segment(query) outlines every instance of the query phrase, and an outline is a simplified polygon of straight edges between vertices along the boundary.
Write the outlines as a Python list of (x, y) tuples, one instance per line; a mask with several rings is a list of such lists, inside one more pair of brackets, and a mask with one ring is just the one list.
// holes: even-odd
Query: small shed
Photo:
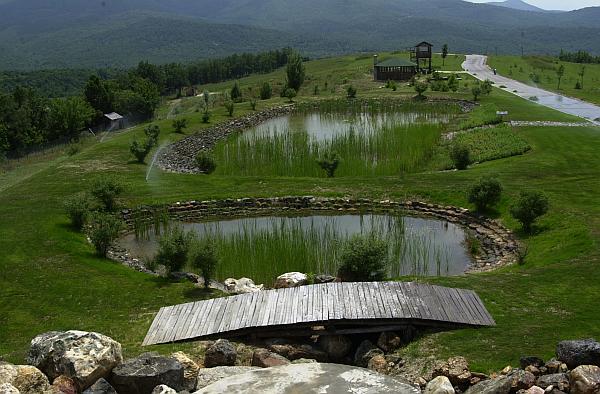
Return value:
[(124, 117), (116, 112), (111, 112), (113, 113), (104, 114), (104, 128), (106, 131), (110, 131), (117, 130), (124, 128)]
[(374, 81), (389, 81), (387, 80), (403, 81), (410, 80), (418, 71), (418, 65), (411, 61), (401, 58), (393, 58), (378, 62), (378, 58), (376, 54), (374, 57)]
[(417, 64), (419, 71), (427, 70), (430, 74), (432, 71), (432, 57), (433, 53), (432, 49), (433, 45), (429, 42), (423, 41), (411, 48), (409, 48), (411, 60)]

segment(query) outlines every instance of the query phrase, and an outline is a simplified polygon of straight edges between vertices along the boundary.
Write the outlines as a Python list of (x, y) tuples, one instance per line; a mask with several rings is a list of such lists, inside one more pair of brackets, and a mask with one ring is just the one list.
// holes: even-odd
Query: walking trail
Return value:
[(554, 109), (567, 114), (578, 116), (598, 125), (600, 125), (600, 107), (596, 105), (576, 99), (558, 94), (522, 83), (499, 75), (494, 75), (493, 71), (487, 64), (487, 56), (479, 55), (467, 55), (465, 61), (462, 65), (463, 69), (476, 78), (482, 81), (488, 79), (495, 83), (495, 87), (506, 86), (501, 88), (505, 91), (512, 93), (525, 99), (529, 99), (532, 97), (538, 97), (537, 103)]

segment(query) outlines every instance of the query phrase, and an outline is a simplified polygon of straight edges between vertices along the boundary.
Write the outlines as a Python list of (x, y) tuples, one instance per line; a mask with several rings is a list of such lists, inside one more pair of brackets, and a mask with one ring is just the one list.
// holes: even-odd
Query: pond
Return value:
[(412, 105), (407, 108), (401, 106), (377, 110), (355, 109), (351, 111), (340, 111), (314, 110), (300, 111), (271, 119), (255, 127), (238, 132), (215, 146), (214, 154), (217, 165), (216, 173), (224, 175), (323, 177), (325, 173), (317, 164), (317, 160), (334, 151), (340, 157), (340, 164), (335, 176), (389, 176), (419, 170), (427, 163), (446, 126), (456, 115), (455, 108), (447, 105)]
[[(217, 272), (217, 278), (223, 280), (229, 277), (249, 277), (258, 282), (270, 285), (277, 276), (285, 272), (298, 271), (307, 273), (336, 275), (340, 254), (349, 238), (357, 234), (372, 234), (385, 241), (388, 246), (388, 257), (387, 276), (391, 278), (401, 276), (450, 276), (464, 273), (472, 261), (465, 247), (466, 233), (460, 226), (442, 220), (385, 214), (365, 214), (361, 215), (321, 215), (288, 217), (272, 216), (230, 219), (197, 223), (175, 223), (186, 231), (194, 231), (200, 239), (214, 241), (221, 262)], [(138, 238), (132, 233), (119, 240), (119, 246), (128, 250), (133, 256), (144, 259), (151, 259), (156, 255), (158, 248), (158, 238), (151, 231), (145, 238)]]

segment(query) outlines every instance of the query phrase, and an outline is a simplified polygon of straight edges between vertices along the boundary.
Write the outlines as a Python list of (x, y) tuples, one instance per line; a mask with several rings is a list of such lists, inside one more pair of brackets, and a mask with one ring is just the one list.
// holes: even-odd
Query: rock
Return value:
[(593, 339), (586, 339), (582, 340), (575, 340), (561, 341), (557, 346), (556, 353), (557, 359), (567, 364), (567, 365), (571, 370), (581, 365), (593, 365), (600, 366), (600, 344)]
[(537, 357), (531, 356), (527, 356), (529, 357), (521, 357), (520, 360), (520, 365), (521, 369), (525, 369), (526, 367), (531, 365), (536, 367), (539, 368), (543, 366), (544, 366), (544, 361), (541, 359)]
[(32, 340), (27, 359), (28, 363), (38, 368), (51, 379), (64, 375), (73, 379), (78, 385), (80, 389), (85, 389), (102, 377), (108, 377), (112, 369), (122, 361), (122, 353), (120, 344), (107, 336), (92, 332), (72, 331), (64, 332), (47, 332), (36, 337)]
[(52, 386), (53, 393), (68, 394), (77, 394), (79, 391), (76, 382), (72, 379), (66, 376), (62, 375), (53, 380)]
[(97, 381), (91, 386), (82, 393), (85, 394), (117, 394), (117, 392), (108, 381), (107, 381), (103, 378), (102, 378)]
[(259, 367), (237, 366), (220, 366), (222, 367), (206, 368), (201, 368), (198, 372), (196, 389), (198, 390), (203, 388), (215, 382), (228, 377), (236, 375), (245, 373), (253, 370), (260, 369)]
[(0, 394), (20, 394), (19, 390), (11, 384), (9, 383), (3, 383), (1, 384), (0, 385)]
[(388, 364), (384, 356), (378, 354), (371, 358), (368, 363), (367, 368), (374, 371), (382, 374), (386, 372), (387, 370)]
[(200, 276), (194, 273), (182, 272), (173, 272), (169, 274), (170, 278), (174, 279), (175, 280), (187, 280), (193, 283), (199, 283), (201, 278)]
[(500, 373), (500, 374), (505, 375), (506, 375), (510, 374), (513, 370), (514, 369), (510, 366), (506, 366)]
[(228, 340), (222, 339), (218, 339), (215, 343), (208, 347), (205, 353), (204, 366), (208, 368), (218, 366), (231, 366), (235, 365), (237, 354), (236, 350), (232, 344)]
[(50, 386), (48, 378), (37, 368), (29, 365), (15, 365), (4, 363), (0, 365), (0, 384), (6, 384), (7, 390), (12, 390), (9, 385), (13, 387), (23, 394), (37, 394), (49, 390)]
[(536, 376), (542, 375), (543, 374), (540, 369), (533, 365), (530, 365), (526, 367), (525, 370)]
[(419, 394), (420, 390), (391, 377), (360, 368), (337, 364), (308, 363), (310, 364), (293, 364), (272, 368), (259, 369), (220, 380), (198, 391), (193, 394), (219, 394), (226, 393), (230, 394), (253, 393), (269, 394), (292, 393), (341, 393), (348, 392), (352, 393), (403, 394)]
[(136, 358), (130, 359), (113, 369), (110, 381), (112, 385), (118, 393), (145, 394), (150, 393), (158, 385), (164, 384), (177, 390), (183, 390), (183, 384), (184, 373), (182, 365), (175, 359), (161, 356), (156, 353), (144, 353)]
[(377, 342), (377, 346), (385, 352), (392, 352), (396, 350), (401, 347), (402, 343), (401, 337), (397, 333), (393, 332), (382, 332), (379, 337)]
[(467, 385), (470, 381), (472, 375), (469, 370), (469, 366), (465, 358), (461, 356), (449, 358), (446, 362), (439, 365), (434, 368), (433, 376), (447, 376), (453, 385), (462, 386)]
[(563, 391), (569, 391), (569, 380), (567, 374), (563, 373), (558, 373), (554, 374), (545, 375), (538, 377), (537, 382), (536, 380), (536, 385), (544, 389), (548, 388), (550, 385), (557, 389)]
[(383, 351), (375, 346), (374, 346), (372, 342), (368, 340), (363, 340), (360, 344), (357, 349), (354, 356), (354, 361), (355, 365), (362, 367), (367, 367), (370, 359), (377, 355), (383, 355)]
[(151, 394), (177, 394), (177, 391), (166, 385), (159, 385), (154, 388)]
[(428, 383), (427, 384), (423, 393), (424, 394), (455, 394), (455, 391), (450, 381), (447, 377), (443, 376), (437, 376)]
[(291, 364), (295, 364), (312, 363), (316, 363), (318, 362), (314, 359), (310, 359), (300, 358), (301, 359), (297, 359), (291, 362)]
[(495, 379), (485, 380), (471, 387), (465, 391), (465, 394), (509, 394), (511, 389), (511, 380), (508, 376), (503, 376)]
[(279, 276), (277, 278), (273, 287), (277, 289), (280, 288), (289, 288), (301, 286), (308, 284), (308, 279), (307, 275), (299, 272), (289, 272), (291, 273), (286, 273)]
[(570, 389), (572, 394), (596, 394), (600, 393), (600, 367), (593, 365), (582, 365), (571, 371), (569, 376), (570, 380)]
[(321, 335), (318, 340), (318, 345), (326, 352), (330, 359), (335, 360), (340, 360), (349, 354), (352, 349), (352, 342), (347, 336), (341, 335)]
[(338, 279), (336, 277), (329, 275), (316, 275), (314, 280), (315, 284), (330, 283), (334, 282)]
[(231, 294), (240, 294), (251, 293), (261, 291), (264, 289), (264, 285), (256, 285), (252, 279), (246, 278), (241, 278), (238, 280), (233, 278), (229, 278), (224, 281), (225, 291)]
[(17, 375), (17, 367), (11, 364), (7, 363), (0, 362), (0, 384), (2, 384), (7, 383), (12, 385), (12, 383)]
[(544, 394), (545, 392), (546, 391), (538, 386), (533, 386), (528, 389), (524, 391), (524, 394)]
[(285, 339), (275, 338), (266, 342), (268, 349), (286, 358), (291, 361), (302, 358), (309, 359), (314, 359), (320, 362), (327, 362), (329, 359), (327, 353), (308, 344), (297, 344)]
[(198, 373), (199, 367), (196, 362), (192, 360), (189, 356), (182, 352), (176, 352), (171, 354), (171, 358), (173, 358), (179, 362), (182, 366), (184, 370), (184, 375), (183, 388), (189, 391), (194, 390), (196, 386), (196, 381)]
[(548, 373), (551, 374), (562, 372), (561, 369), (562, 362), (555, 359), (553, 359), (548, 361), (545, 365), (546, 368)]
[(526, 390), (533, 386), (536, 382), (536, 376), (530, 372), (520, 369), (514, 371), (507, 376), (511, 379), (511, 386), (514, 391), (522, 390)]
[(252, 359), (251, 365), (254, 366), (265, 368), (278, 366), (290, 364), (290, 361), (284, 357), (276, 353), (270, 351), (266, 349), (256, 349), (253, 354)]

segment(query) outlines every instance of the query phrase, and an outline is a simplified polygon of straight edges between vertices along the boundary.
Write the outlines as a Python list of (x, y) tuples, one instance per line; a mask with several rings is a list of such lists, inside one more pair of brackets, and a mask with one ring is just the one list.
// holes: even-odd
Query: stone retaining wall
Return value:
[[(411, 216), (433, 217), (457, 224), (465, 228), (480, 241), (480, 252), (467, 272), (479, 272), (492, 270), (501, 266), (511, 264), (517, 260), (519, 245), (512, 233), (498, 222), (475, 214), (466, 209), (414, 201), (405, 201), (341, 198), (327, 198), (308, 196), (296, 197), (248, 198), (202, 201), (177, 202), (168, 207), (169, 216), (176, 220), (185, 222), (206, 220), (212, 218), (225, 218), (255, 216), (308, 214), (313, 213), (350, 213), (399, 212)], [(133, 229), (133, 219), (135, 211), (125, 209), (123, 216), (129, 228)], [(128, 254), (121, 252), (110, 254), (115, 258), (130, 265)], [(150, 217), (153, 208), (140, 208)], [(139, 262), (132, 265), (138, 269)]]

